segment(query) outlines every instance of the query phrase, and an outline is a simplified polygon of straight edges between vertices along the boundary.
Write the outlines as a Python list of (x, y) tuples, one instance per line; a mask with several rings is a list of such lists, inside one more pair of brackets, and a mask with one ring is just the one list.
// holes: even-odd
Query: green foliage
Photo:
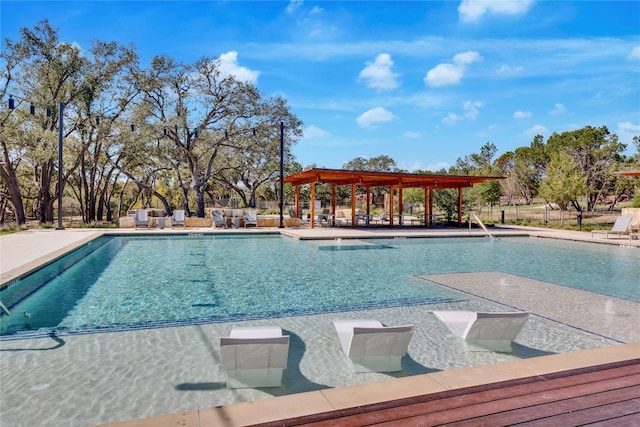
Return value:
[(478, 189), (479, 196), (482, 201), (488, 203), (497, 203), (500, 199), (501, 191), (501, 187), (499, 182), (495, 180), (489, 180), (477, 185)]
[(362, 157), (358, 157), (342, 165), (342, 169), (362, 171), (383, 172), (397, 172), (398, 170), (396, 162), (391, 157), (384, 155), (379, 155), (379, 156), (368, 159)]
[(540, 193), (545, 200), (551, 203), (555, 203), (559, 206), (561, 210), (566, 210), (570, 203), (574, 202), (579, 196), (584, 194), (586, 189), (586, 181), (584, 176), (577, 167), (573, 159), (566, 153), (560, 152), (551, 159), (547, 171), (547, 177), (542, 182), (540, 186)]
[(407, 202), (414, 203), (423, 203), (425, 202), (424, 198), (425, 194), (424, 190), (421, 188), (408, 188), (403, 191), (403, 200)]
[[(587, 126), (584, 128), (559, 134), (555, 133), (547, 140), (547, 151), (552, 159), (565, 155), (573, 159), (573, 166), (582, 176), (584, 180), (584, 194), (588, 195), (587, 210), (594, 208), (598, 197), (607, 186), (613, 172), (612, 168), (620, 154), (626, 146), (619, 142), (617, 136), (611, 134), (605, 126), (598, 128)], [(576, 201), (577, 197), (572, 202), (579, 207)]]
[(26, 230), (30, 228), (25, 225), (23, 225), (17, 226), (9, 224), (11, 225), (7, 225), (0, 227), (0, 235), (11, 234)]

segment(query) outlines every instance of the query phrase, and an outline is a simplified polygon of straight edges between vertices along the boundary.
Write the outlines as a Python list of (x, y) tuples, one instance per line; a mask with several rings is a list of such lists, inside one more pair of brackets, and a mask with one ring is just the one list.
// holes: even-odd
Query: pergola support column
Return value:
[(367, 187), (366, 190), (366, 214), (369, 215), (370, 215), (370, 204), (371, 200), (370, 198), (371, 194), (370, 187)]
[(333, 183), (331, 187), (332, 189), (332, 199), (331, 203), (332, 205), (331, 210), (331, 214), (335, 215), (336, 209), (336, 203), (337, 199), (336, 194), (336, 185), (334, 184)]
[(430, 192), (429, 187), (424, 187), (424, 214), (425, 228), (428, 228), (429, 226), (431, 216), (430, 205), (429, 207)]
[(403, 224), (403, 188), (401, 185), (399, 188), (399, 203), (398, 207), (399, 221), (399, 225), (402, 226)]
[(356, 184), (352, 184), (351, 187), (351, 227), (355, 229), (355, 223), (356, 203)]
[(315, 227), (315, 183), (311, 181), (310, 186), (310, 227), (313, 228)]
[(462, 218), (463, 192), (462, 194), (463, 189), (462, 187), (458, 187), (458, 227), (462, 227)]
[(394, 226), (394, 222), (393, 218), (394, 214), (394, 210), (395, 196), (394, 198), (395, 189), (392, 185), (390, 188), (389, 213), (389, 219), (390, 225), (388, 226), (392, 227)]

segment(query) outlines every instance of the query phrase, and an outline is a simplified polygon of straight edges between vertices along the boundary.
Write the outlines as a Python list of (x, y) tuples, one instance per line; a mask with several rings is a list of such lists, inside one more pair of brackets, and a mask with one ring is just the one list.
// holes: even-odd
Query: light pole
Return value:
[(62, 176), (63, 170), (63, 143), (64, 129), (63, 131), (64, 123), (63, 115), (64, 111), (64, 105), (61, 101), (59, 104), (59, 112), (58, 135), (58, 225), (55, 230), (64, 230), (62, 223), (62, 186), (63, 180)]
[(283, 219), (284, 197), (283, 198), (284, 184), (283, 180), (284, 178), (284, 122), (281, 121), (280, 126), (280, 176), (279, 174), (280, 182), (279, 207), (280, 219), (279, 228), (284, 228)]

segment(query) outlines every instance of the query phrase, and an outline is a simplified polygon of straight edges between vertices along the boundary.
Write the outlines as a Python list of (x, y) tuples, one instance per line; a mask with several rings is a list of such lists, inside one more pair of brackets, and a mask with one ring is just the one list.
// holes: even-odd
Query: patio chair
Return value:
[(394, 216), (392, 219), (389, 212), (385, 212), (381, 215), (382, 216), (376, 219), (383, 223), (388, 223), (391, 225), (392, 225), (397, 222), (398, 217), (394, 214)]
[(289, 336), (283, 336), (281, 327), (236, 327), (232, 329), (229, 337), (220, 337), (220, 345), (221, 365), (227, 376), (226, 384), (228, 388), (280, 387), (284, 370), (287, 366), (289, 343)]
[(402, 370), (401, 362), (402, 358), (407, 352), (408, 346), (414, 333), (414, 325), (408, 325), (389, 327), (383, 326), (378, 320), (337, 320), (333, 322), (337, 332), (342, 349), (349, 358), (356, 372), (393, 372)]
[(215, 209), (212, 213), (213, 222), (212, 227), (216, 229), (218, 225), (220, 225), (224, 228), (227, 228), (227, 221), (223, 213)]
[(628, 234), (631, 221), (633, 217), (629, 216), (619, 216), (616, 220), (611, 230), (592, 230), (591, 237), (593, 238), (594, 233), (603, 233), (608, 240), (609, 234), (617, 234), (619, 238), (622, 234)]
[(148, 214), (148, 212), (144, 209), (138, 209), (135, 211), (134, 218), (134, 229), (135, 229), (139, 226), (144, 226), (148, 228), (150, 227), (150, 220)]
[(172, 215), (171, 222), (171, 227), (179, 225), (182, 225), (184, 229), (186, 227), (185, 210), (174, 210)]
[(257, 227), (258, 220), (257, 219), (257, 212), (254, 210), (249, 210), (244, 216), (244, 225), (245, 229), (248, 225), (252, 225)]
[(470, 344), (494, 351), (501, 352), (512, 352), (512, 346), (511, 345), (529, 317), (529, 312), (483, 312), (461, 311), (433, 311), (434, 315), (445, 324), (450, 331)]

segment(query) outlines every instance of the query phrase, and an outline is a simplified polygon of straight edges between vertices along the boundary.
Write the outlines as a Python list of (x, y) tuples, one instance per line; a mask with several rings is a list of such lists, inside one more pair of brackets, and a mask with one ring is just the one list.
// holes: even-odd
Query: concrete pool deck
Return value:
[[(600, 314), (610, 321), (621, 321), (636, 326), (621, 336), (611, 336), (620, 329), (614, 326), (597, 333), (619, 341), (597, 343), (598, 348), (522, 359), (508, 358), (496, 361), (483, 354), (471, 355), (483, 364), (472, 367), (439, 368), (400, 378), (391, 378), (381, 375), (363, 383), (344, 386), (319, 387), (315, 390), (281, 396), (260, 394), (255, 400), (212, 407), (205, 398), (190, 405), (198, 409), (176, 410), (167, 402), (166, 409), (143, 419), (124, 421), (136, 417), (99, 414), (85, 418), (71, 416), (71, 425), (91, 425), (115, 421), (117, 426), (152, 426), (175, 425), (198, 426), (236, 426), (271, 421), (457, 388), (549, 373), (579, 367), (585, 367), (637, 358), (640, 354), (640, 343), (636, 342), (638, 328), (637, 305), (620, 305), (617, 300), (613, 306), (614, 313), (606, 313), (601, 300), (593, 303), (602, 308)], [(178, 333), (179, 328), (169, 328), (165, 331), (130, 332), (89, 336), (68, 337), (43, 340), (20, 340), (1, 342), (0, 359), (20, 356), (19, 363), (10, 367), (18, 370), (32, 359), (56, 352), (40, 350), (59, 350), (61, 359), (65, 358), (64, 352), (88, 351), (87, 360), (105, 355), (111, 346), (123, 346), (109, 355), (117, 359), (122, 351), (132, 353), (131, 357), (170, 366), (168, 359), (156, 360), (150, 352), (175, 353), (181, 363), (194, 363), (194, 378), (210, 378), (201, 364), (216, 350), (211, 348), (212, 339), (205, 339), (199, 351), (192, 338), (206, 335), (210, 338), (221, 332), (195, 327), (187, 327)], [(103, 234), (185, 233), (183, 229), (169, 230), (70, 230), (46, 230), (27, 231), (0, 237), (0, 274), (2, 283), (9, 283), (30, 271)], [(281, 232), (295, 238), (306, 239), (414, 237), (483, 236), (484, 231), (459, 229), (355, 229), (327, 228), (301, 229), (268, 229), (214, 230), (218, 233)], [(138, 413), (120, 400), (128, 398), (117, 382), (125, 384), (127, 376), (133, 375), (129, 367), (116, 367), (106, 373), (81, 371), (75, 377), (76, 387), (67, 385), (67, 389), (109, 390), (116, 395), (110, 410), (131, 414)], [(497, 227), (489, 231), (496, 236), (526, 235), (639, 247), (640, 241), (630, 241), (626, 238), (592, 239), (590, 232), (572, 232), (520, 227)], [(37, 372), (25, 372), (22, 381), (29, 385), (26, 395), (32, 404), (47, 391), (46, 370), (53, 370), (49, 378), (68, 374), (60, 367), (53, 363)], [(542, 322), (553, 315), (558, 322), (573, 322), (586, 320), (566, 318), (566, 308), (536, 306), (531, 312), (540, 316)], [(6, 388), (3, 380), (1, 415), (9, 411), (6, 405), (15, 405), (29, 412), (29, 402), (24, 402), (18, 393), (12, 398), (12, 389)], [(149, 398), (159, 402), (173, 398), (171, 393), (163, 394), (158, 382), (150, 377), (142, 379), (150, 384), (145, 389)], [(205, 393), (213, 384), (213, 383), (182, 382), (182, 392)], [(496, 303), (519, 307), (523, 303), (490, 293)], [(451, 284), (446, 278), (430, 276), (425, 279), (454, 287), (461, 286), (460, 281)], [(403, 310), (387, 313), (380, 309), (379, 315), (395, 319), (406, 314)], [(64, 412), (64, 405), (73, 396), (59, 396), (56, 410)], [(173, 341), (169, 348), (163, 348), (159, 343), (168, 333)], [(302, 336), (298, 340), (304, 343), (318, 343), (318, 337)], [(285, 330), (297, 332), (295, 322), (283, 321)], [(13, 424), (1, 416), (2, 425), (35, 425), (27, 421)], [(211, 233), (211, 229), (188, 229), (186, 233)], [(477, 289), (464, 288), (460, 290), (482, 297)], [(340, 353), (336, 346), (328, 350), (335, 359)], [(435, 325), (428, 322), (421, 326), (427, 331), (435, 329)], [(115, 383), (99, 389), (101, 380)], [(40, 425), (62, 425), (44, 420)], [(604, 324), (602, 320), (586, 318), (593, 323)], [(146, 353), (136, 347), (146, 347), (151, 351)], [(88, 370), (99, 370), (99, 363)], [(594, 299), (587, 296), (585, 305)], [(194, 354), (186, 351), (192, 345)], [(495, 281), (495, 277), (487, 277), (487, 281)], [(542, 299), (553, 297), (545, 293)], [(588, 324), (573, 326), (588, 328)], [(94, 411), (105, 412), (104, 407)], [(52, 381), (50, 392), (55, 389)]]

